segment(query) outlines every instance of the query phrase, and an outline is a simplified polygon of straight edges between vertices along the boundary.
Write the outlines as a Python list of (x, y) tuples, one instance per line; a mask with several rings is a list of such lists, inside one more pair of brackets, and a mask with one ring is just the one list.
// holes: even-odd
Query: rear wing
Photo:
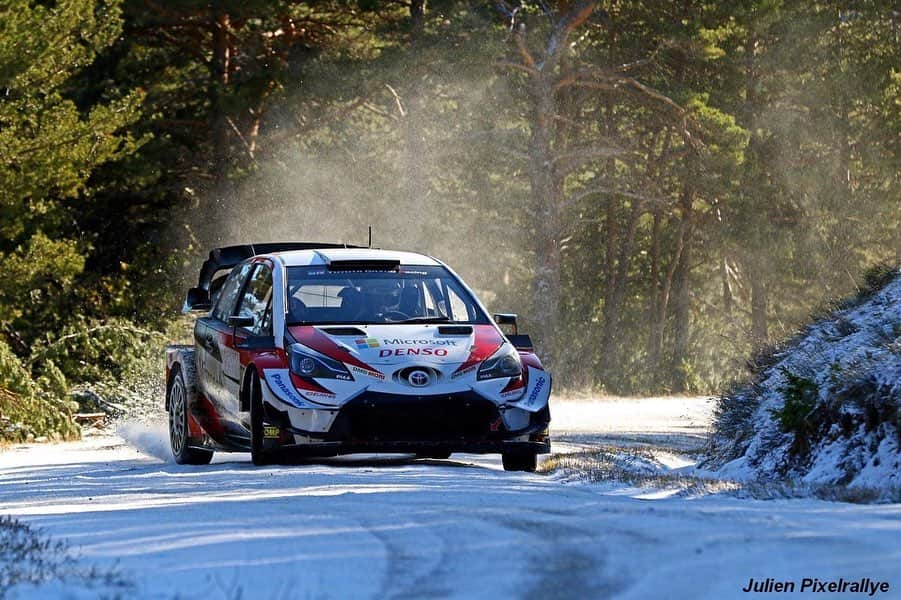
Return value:
[(183, 312), (195, 310), (209, 310), (211, 306), (211, 287), (217, 274), (230, 270), (245, 260), (257, 255), (278, 252), (335, 248), (362, 248), (360, 246), (338, 243), (294, 242), (272, 242), (264, 243), (237, 245), (213, 249), (201, 267), (197, 287), (189, 288), (183, 308)]

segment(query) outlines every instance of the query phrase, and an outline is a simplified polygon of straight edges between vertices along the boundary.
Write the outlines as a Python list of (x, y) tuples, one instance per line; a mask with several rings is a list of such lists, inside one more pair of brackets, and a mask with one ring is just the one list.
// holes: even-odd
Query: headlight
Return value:
[(342, 363), (320, 354), (312, 354), (299, 344), (292, 344), (288, 351), (290, 371), (302, 377), (338, 379), (350, 381), (354, 378)]
[(496, 353), (482, 363), (477, 375), (477, 380), (491, 379), (505, 377), (516, 377), (521, 375), (522, 367), (518, 352), (512, 345), (505, 343), (501, 347)]

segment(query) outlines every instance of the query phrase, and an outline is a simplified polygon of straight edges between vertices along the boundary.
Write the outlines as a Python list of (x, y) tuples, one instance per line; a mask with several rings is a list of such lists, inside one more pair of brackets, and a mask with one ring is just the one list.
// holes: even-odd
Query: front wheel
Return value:
[(213, 455), (213, 451), (190, 447), (188, 420), (188, 396), (183, 374), (179, 367), (174, 374), (168, 390), (169, 424), (170, 444), (173, 456), (177, 464), (205, 465), (210, 463)]
[(515, 471), (534, 472), (537, 467), (537, 453), (531, 452), (527, 453), (517, 452), (502, 453), (502, 458), (503, 466), (505, 471)]

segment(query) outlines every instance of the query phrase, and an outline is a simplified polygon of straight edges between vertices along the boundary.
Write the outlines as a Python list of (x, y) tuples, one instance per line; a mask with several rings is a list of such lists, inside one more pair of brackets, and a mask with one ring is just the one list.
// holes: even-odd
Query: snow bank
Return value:
[(885, 287), (811, 325), (772, 358), (772, 364), (763, 369), (752, 383), (726, 394), (720, 400), (704, 467), (715, 469), (722, 478), (745, 480), (788, 479), (811, 485), (833, 485), (896, 491), (901, 488), (901, 321), (901, 276), (896, 276)]

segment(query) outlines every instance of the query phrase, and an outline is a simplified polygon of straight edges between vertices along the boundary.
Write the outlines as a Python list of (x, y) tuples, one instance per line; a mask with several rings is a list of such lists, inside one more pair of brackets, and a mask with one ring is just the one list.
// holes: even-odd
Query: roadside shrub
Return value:
[(139, 327), (126, 319), (111, 319), (107, 321), (97, 321), (78, 319), (67, 325), (54, 337), (34, 346), (29, 362), (38, 367), (47, 361), (52, 361), (70, 384), (75, 384), (108, 380), (116, 380), (132, 370), (145, 359), (156, 339), (162, 337), (161, 333)]
[[(115, 569), (103, 569), (82, 566), (73, 556), (64, 542), (52, 540), (37, 530), (8, 516), (0, 516), (0, 600), (8, 597), (11, 590), (15, 589), (15, 596), (28, 595), (40, 596), (40, 585), (56, 581), (64, 582), (71, 591), (72, 597), (86, 597), (85, 592), (89, 591), (98, 597), (126, 597), (134, 592), (133, 584), (127, 580)], [(81, 588), (81, 594), (71, 588)]]
[(753, 417), (761, 402), (759, 391), (755, 390), (753, 384), (744, 384), (733, 382), (730, 388), (724, 391), (716, 400), (713, 417), (713, 430), (717, 433), (709, 438), (706, 453), (723, 462), (735, 457), (745, 445), (754, 432)]
[(809, 417), (817, 402), (818, 394), (818, 388), (815, 382), (808, 378), (796, 375), (785, 369), (781, 369), (787, 380), (786, 386), (781, 390), (785, 399), (784, 404), (780, 409), (775, 409), (770, 412), (778, 420), (783, 431), (788, 432), (800, 433), (809, 428)]
[(871, 296), (884, 288), (890, 283), (899, 275), (899, 268), (886, 262), (881, 262), (873, 265), (865, 270), (863, 274), (863, 283), (858, 296), (865, 298)]
[(812, 417), (817, 404), (819, 392), (817, 384), (812, 380), (806, 377), (796, 375), (784, 368), (780, 369), (787, 381), (787, 385), (780, 390), (784, 398), (784, 403), (782, 407), (770, 411), (772, 415), (778, 422), (783, 432), (791, 433), (795, 436), (792, 448), (796, 454), (804, 454), (809, 450), (816, 427)]
[(21, 362), (4, 342), (0, 341), (0, 441), (23, 441), (40, 437), (51, 439), (77, 439), (81, 433), (72, 418), (73, 409), (77, 406), (67, 400), (65, 394), (67, 387), (64, 379), (51, 363), (47, 365), (44, 374), (35, 381)]

